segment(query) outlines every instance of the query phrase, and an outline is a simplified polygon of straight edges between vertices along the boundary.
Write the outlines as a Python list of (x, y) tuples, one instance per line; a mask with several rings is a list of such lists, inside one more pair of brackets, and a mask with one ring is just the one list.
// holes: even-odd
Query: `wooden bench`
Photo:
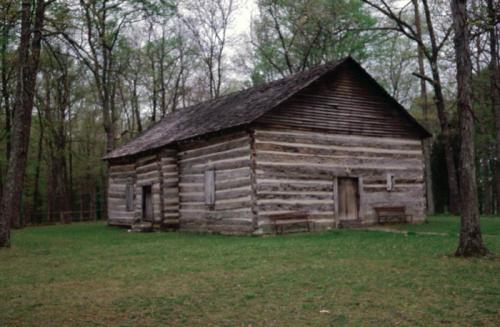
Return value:
[(284, 226), (288, 225), (297, 224), (306, 224), (307, 228), (307, 231), (310, 231), (310, 226), (311, 220), (310, 222), (309, 215), (305, 212), (292, 212), (290, 213), (278, 214), (270, 215), (269, 217), (274, 226), (276, 234), (282, 234)]
[(375, 213), (376, 211), (377, 219), (379, 224), (396, 223), (402, 223), (411, 222), (411, 216), (406, 214), (406, 208), (403, 206), (385, 206), (383, 207), (374, 207)]

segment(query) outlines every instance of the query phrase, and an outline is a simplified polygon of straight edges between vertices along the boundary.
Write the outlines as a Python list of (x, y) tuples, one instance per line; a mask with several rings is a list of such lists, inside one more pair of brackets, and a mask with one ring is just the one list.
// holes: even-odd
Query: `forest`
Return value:
[(351, 56), (360, 62), (433, 136), (425, 145), (426, 175), (429, 214), (440, 212), (473, 217), (498, 214), (500, 207), (500, 139), (499, 2), (492, 0), (257, 0), (253, 1), (233, 0), (0, 0), (0, 197), (2, 204), (1, 225), (16, 228), (28, 225), (105, 218), (106, 166), (102, 156), (141, 133), (168, 113), (251, 86), (288, 76), (320, 64)]

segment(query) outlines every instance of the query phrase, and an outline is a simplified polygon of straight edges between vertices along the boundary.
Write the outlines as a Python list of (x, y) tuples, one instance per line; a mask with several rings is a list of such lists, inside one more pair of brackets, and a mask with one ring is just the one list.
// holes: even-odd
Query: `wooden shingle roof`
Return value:
[[(337, 62), (317, 66), (309, 70), (295, 74), (285, 78), (237, 92), (185, 108), (166, 115), (163, 119), (149, 128), (134, 139), (107, 154), (103, 159), (107, 160), (135, 155), (177, 142), (210, 133), (248, 124), (252, 122), (273, 108), (277, 106), (327, 73), (331, 72), (344, 63), (349, 62), (359, 65), (354, 59), (348, 57)], [(404, 113), (418, 125), (402, 106)], [(428, 135), (424, 128), (419, 125), (424, 135)]]

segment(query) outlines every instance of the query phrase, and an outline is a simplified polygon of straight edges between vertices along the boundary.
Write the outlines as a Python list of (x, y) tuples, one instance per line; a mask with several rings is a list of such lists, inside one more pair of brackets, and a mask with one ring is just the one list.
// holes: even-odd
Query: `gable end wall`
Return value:
[(421, 134), (414, 122), (409, 119), (401, 110), (394, 101), (369, 80), (366, 75), (357, 69), (346, 67), (341, 67), (335, 72), (326, 75), (319, 80), (292, 97), (281, 105), (261, 117), (255, 122), (278, 127), (296, 127), (322, 130), (326, 132), (353, 135), (417, 139), (421, 139)]

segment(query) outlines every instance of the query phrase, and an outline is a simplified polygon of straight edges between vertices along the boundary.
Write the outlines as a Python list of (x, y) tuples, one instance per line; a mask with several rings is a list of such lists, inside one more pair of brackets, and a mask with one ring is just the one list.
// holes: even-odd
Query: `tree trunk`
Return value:
[(457, 68), (457, 102), (459, 118), (460, 132), (460, 183), (461, 189), (460, 193), (461, 207), (461, 224), (459, 244), (455, 254), (457, 256), (481, 256), (485, 255), (489, 252), (484, 245), (481, 236), (479, 212), (478, 207), (476, 174), (475, 159), (474, 130), (475, 129), (474, 122), (473, 109), (471, 105), (471, 89), (472, 65), (470, 57), (469, 40), (467, 22), (466, 0), (452, 0), (451, 5), (452, 11), (453, 25), (455, 33), (454, 40)]
[(8, 71), (9, 66), (7, 62), (7, 50), (9, 35), (9, 29), (8, 22), (5, 22), (3, 27), (2, 34), (2, 38), (3, 40), (1, 50), (1, 65), (2, 69), (1, 73), (2, 87), (2, 96), (5, 114), (5, 122), (6, 144), (6, 160), (9, 161), (11, 149), (11, 116), (10, 99)]
[[(434, 214), (435, 210), (434, 205), (434, 200), (432, 178), (431, 162), (432, 146), (432, 138), (423, 141), (423, 148), (425, 167), (424, 176), (425, 174), (426, 192), (426, 204), (427, 214), (430, 215)], [(422, 103), (422, 108), (424, 127), (429, 128), (428, 100), (427, 95), (426, 82), (424, 79), (420, 79), (420, 95)], [(412, 0), (415, 13), (415, 24), (418, 39), (422, 39), (421, 22), (418, 0)], [(421, 76), (425, 76), (424, 54), (420, 46), (418, 49), (418, 62), (419, 72)]]
[(454, 159), (450, 128), (446, 112), (445, 104), (439, 70), (438, 63), (438, 55), (439, 51), (429, 6), (427, 0), (422, 0), (425, 16), (428, 33), (431, 45), (431, 54), (429, 60), (432, 76), (434, 93), (434, 100), (436, 107), (442, 133), (447, 171), (449, 195), (449, 211), (453, 214), (457, 214), (459, 211), (459, 187), (457, 179), (456, 165)]
[[(37, 72), (38, 68), (45, 7), (44, 0), (36, 0), (36, 8), (32, 8), (32, 1), (23, 0), (22, 4), (21, 19), (21, 33), (17, 59), (18, 71), (12, 130), (12, 150), (9, 162), (5, 184), (5, 194), (2, 199), (0, 210), (0, 247), (10, 247), (10, 229), (12, 221), (18, 222), (21, 214), (21, 198), (25, 175), (33, 105)], [(35, 14), (33, 27), (31, 14), (33, 9)]]
[(133, 82), (132, 93), (131, 104), (133, 112), (135, 116), (136, 121), (137, 125), (137, 131), (138, 133), (142, 133), (143, 129), (141, 119), (139, 103), (138, 99), (139, 97), (137, 91), (137, 81), (138, 77), (134, 76)]
[(490, 65), (489, 69), (490, 73), (490, 96), (492, 113), (495, 120), (495, 130), (496, 134), (495, 143), (495, 179), (496, 199), (497, 215), (500, 210), (500, 74), (498, 65), (499, 57), (498, 40), (495, 27), (496, 13), (493, 0), (487, 0), (488, 16), (489, 41), (490, 49)]
[(43, 148), (44, 128), (42, 120), (41, 111), (38, 112), (40, 134), (39, 135), (37, 155), (37, 159), (35, 173), (34, 189), (33, 196), (33, 206), (31, 212), (31, 224), (40, 223), (38, 215), (37, 217), (38, 209), (38, 204), (40, 199), (39, 188), (40, 172), (41, 168), (42, 154)]
[(457, 179), (456, 165), (455, 165), (451, 131), (446, 113), (444, 97), (442, 91), (439, 72), (437, 69), (437, 61), (431, 64), (433, 65), (432, 72), (433, 78), (436, 82), (434, 88), (435, 95), (434, 100), (436, 106), (441, 129), (443, 140), (448, 181), (449, 199), (449, 212), (453, 214), (459, 214), (459, 187)]
[(492, 208), (494, 207), (492, 202), (493, 198), (490, 172), (488, 156), (479, 161), (481, 162), (482, 180), (483, 181), (481, 186), (483, 193), (483, 208), (482, 213), (485, 215), (491, 215), (493, 212)]

